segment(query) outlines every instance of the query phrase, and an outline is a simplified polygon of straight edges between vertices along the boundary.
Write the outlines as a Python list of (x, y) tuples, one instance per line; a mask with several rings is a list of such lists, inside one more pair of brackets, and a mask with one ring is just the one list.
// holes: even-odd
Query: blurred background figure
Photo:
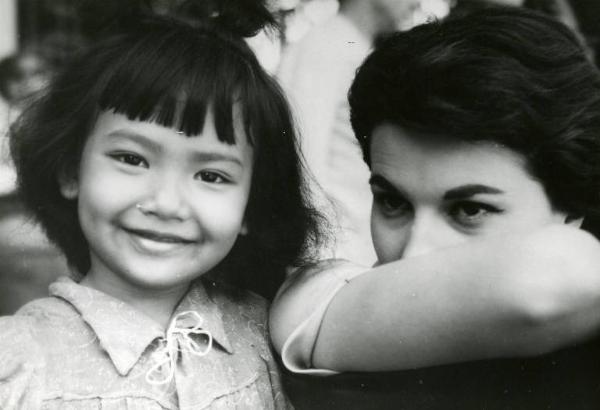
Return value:
[(3, 36), (2, 57), (0, 63), (0, 315), (11, 314), (26, 302), (47, 294), (47, 286), (58, 276), (68, 271), (66, 261), (53, 245), (49, 243), (44, 232), (24, 209), (16, 193), (16, 177), (9, 152), (7, 135), (11, 123), (16, 120), (29, 101), (42, 91), (55, 70), (63, 64), (73, 52), (85, 43), (76, 23), (79, 19), (73, 1), (5, 0), (0, 3), (0, 14), (5, 21)]
[(7, 134), (9, 125), (18, 115), (28, 99), (43, 88), (49, 75), (49, 68), (45, 61), (37, 54), (33, 52), (24, 51), (4, 58), (0, 62), (0, 74), (1, 118), (0, 123), (2, 138), (0, 148), (0, 194), (9, 194), (15, 189), (15, 176), (9, 155)]
[(337, 12), (333, 17), (317, 25), (297, 43), (289, 44), (283, 55), (278, 75), (295, 111), (300, 129), (302, 150), (310, 173), (315, 183), (315, 196), (325, 210), (334, 231), (335, 243), (331, 253), (326, 253), (322, 256), (347, 259), (360, 264), (373, 265), (375, 257), (370, 238), (369, 218), (371, 203), (371, 197), (368, 183), (369, 171), (361, 159), (361, 155), (350, 126), (348, 106), (346, 96), (356, 69), (368, 53), (377, 35), (412, 26), (414, 13), (420, 6), (420, 0), (340, 0)]
[(65, 263), (54, 247), (49, 244), (44, 234), (23, 209), (15, 194), (16, 175), (9, 154), (7, 133), (10, 125), (31, 98), (44, 87), (51, 73), (50, 64), (39, 54), (32, 50), (26, 50), (11, 55), (0, 60), (0, 82), (1, 106), (0, 187), (0, 314), (4, 315), (13, 312), (24, 303), (46, 293), (47, 285), (62, 271), (66, 271)]

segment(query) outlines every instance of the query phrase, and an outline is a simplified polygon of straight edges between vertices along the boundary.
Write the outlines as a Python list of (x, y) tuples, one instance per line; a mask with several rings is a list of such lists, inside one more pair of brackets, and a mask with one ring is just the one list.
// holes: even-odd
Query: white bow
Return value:
[[(166, 336), (159, 339), (159, 346), (156, 351), (152, 354), (151, 358), (155, 363), (147, 372), (145, 377), (147, 382), (153, 385), (162, 385), (170, 382), (174, 375), (179, 352), (183, 351), (187, 351), (197, 356), (204, 356), (211, 350), (213, 339), (210, 332), (202, 329), (203, 319), (196, 311), (186, 311), (178, 314), (173, 318), (166, 332)], [(195, 322), (192, 327), (178, 327), (178, 321), (186, 317), (191, 317)], [(191, 335), (205, 335), (208, 339), (206, 346), (202, 346), (192, 339)]]

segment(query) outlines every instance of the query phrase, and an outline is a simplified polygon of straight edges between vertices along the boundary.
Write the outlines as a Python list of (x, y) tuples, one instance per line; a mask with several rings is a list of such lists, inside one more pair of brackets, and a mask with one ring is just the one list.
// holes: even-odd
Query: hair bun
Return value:
[(195, 25), (202, 25), (206, 24), (217, 27), (240, 37), (251, 37), (255, 35), (263, 28), (276, 26), (275, 18), (267, 6), (265, 0), (183, 0), (177, 7), (175, 13), (178, 17), (182, 18)]

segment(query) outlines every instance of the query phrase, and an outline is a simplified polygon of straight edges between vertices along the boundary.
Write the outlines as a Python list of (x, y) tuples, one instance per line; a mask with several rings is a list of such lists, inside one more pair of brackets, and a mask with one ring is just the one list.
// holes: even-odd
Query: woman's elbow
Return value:
[(527, 261), (518, 270), (517, 280), (509, 283), (512, 287), (514, 306), (519, 313), (520, 323), (524, 330), (526, 345), (522, 347), (529, 354), (542, 354), (564, 347), (591, 336), (600, 329), (600, 245), (592, 236), (581, 231), (562, 229), (549, 229), (525, 246), (527, 253)]

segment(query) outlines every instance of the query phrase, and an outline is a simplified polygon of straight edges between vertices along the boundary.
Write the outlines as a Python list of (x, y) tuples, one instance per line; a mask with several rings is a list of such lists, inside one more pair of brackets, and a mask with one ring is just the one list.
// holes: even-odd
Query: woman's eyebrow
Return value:
[(372, 186), (376, 186), (379, 188), (389, 192), (396, 193), (400, 193), (400, 191), (391, 183), (384, 177), (382, 175), (376, 174), (372, 174), (372, 175), (369, 180), (369, 184)]
[(451, 189), (447, 191), (444, 195), (443, 200), (452, 200), (468, 198), (480, 194), (502, 194), (505, 192), (497, 188), (485, 185), (479, 184), (468, 184)]

